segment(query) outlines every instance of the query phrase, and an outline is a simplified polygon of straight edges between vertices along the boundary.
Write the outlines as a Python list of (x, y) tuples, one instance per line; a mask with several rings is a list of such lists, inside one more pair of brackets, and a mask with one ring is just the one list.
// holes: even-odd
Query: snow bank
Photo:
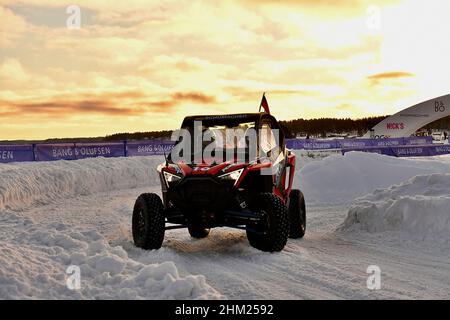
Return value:
[[(19, 210), (35, 204), (43, 204), (59, 199), (108, 191), (160, 185), (159, 179), (156, 172), (156, 166), (164, 160), (161, 156), (153, 157), (107, 158), (98, 158), (70, 161), (20, 163), (4, 164), (0, 165), (0, 210), (6, 208)], [(450, 157), (443, 156), (438, 158), (447, 160), (425, 159), (395, 158), (381, 155), (357, 152), (350, 152), (343, 156), (330, 153), (311, 154), (307, 152), (298, 151), (297, 170), (295, 182), (295, 187), (302, 189), (308, 203), (345, 203), (371, 192), (377, 188), (386, 187), (406, 180), (416, 175), (445, 172), (450, 172)]]
[[(181, 277), (173, 261), (147, 265), (129, 258), (127, 252), (121, 247), (112, 247), (95, 229), (75, 229), (74, 226), (58, 223), (48, 225), (35, 223), (32, 219), (26, 218), (10, 213), (7, 220), (1, 219), (0, 223), (2, 227), (8, 226), (14, 233), (7, 233), (6, 240), (0, 241), (0, 299), (209, 299), (221, 298), (223, 297), (206, 283), (203, 275)], [(78, 267), (80, 279), (78, 290), (72, 276)]]
[(417, 175), (437, 173), (450, 173), (450, 157), (446, 156), (430, 158), (413, 159), (397, 158), (376, 154), (357, 152), (351, 152), (344, 155), (334, 155), (327, 157), (320, 161), (316, 161), (310, 162), (305, 165), (296, 173), (295, 186), (303, 190), (307, 202), (312, 203), (323, 203), (332, 204), (349, 202), (356, 198), (360, 197), (373, 191), (378, 188), (384, 188), (399, 183)]
[[(149, 264), (136, 261), (120, 246), (113, 246), (99, 233), (97, 225), (76, 224), (57, 223), (50, 219), (37, 219), (27, 207), (44, 205), (58, 200), (110, 191), (159, 185), (159, 180), (155, 167), (162, 162), (162, 157), (135, 157), (133, 158), (99, 158), (69, 161), (1, 164), (0, 169), (0, 266), (0, 299), (206, 299), (223, 298), (220, 294), (208, 285), (202, 275), (193, 275), (181, 276), (173, 262), (169, 261)], [(75, 269), (80, 271), (81, 281), (79, 290), (68, 289), (67, 283)], [(79, 211), (81, 221), (90, 219), (89, 214)], [(105, 215), (104, 220), (113, 217)], [(66, 221), (73, 221), (70, 216)], [(72, 215), (74, 210), (68, 210)]]
[[(163, 162), (163, 156), (149, 156), (151, 157), (109, 158), (95, 158), (71, 161), (36, 162), (0, 164), (0, 210), (5, 209), (21, 210), (35, 204), (45, 204), (57, 199), (87, 195), (102, 192), (159, 185), (160, 183), (156, 170), (157, 165)], [(299, 154), (299, 168), (310, 162), (315, 161), (328, 155), (328, 153), (312, 154), (304, 152)]]
[(341, 229), (350, 231), (357, 230), (362, 230), (370, 232), (403, 231), (424, 239), (437, 240), (435, 241), (450, 243), (450, 173), (442, 174), (420, 175), (386, 189), (377, 189), (372, 193), (354, 201), (349, 210), (348, 215)]
[(93, 193), (148, 186), (159, 184), (159, 180), (155, 169), (157, 165), (163, 161), (161, 157), (135, 157), (131, 158), (96, 158), (72, 161), (37, 162), (4, 164), (0, 164), (0, 210), (5, 208), (20, 209), (38, 203), (47, 203), (53, 200), (81, 195), (88, 195)]

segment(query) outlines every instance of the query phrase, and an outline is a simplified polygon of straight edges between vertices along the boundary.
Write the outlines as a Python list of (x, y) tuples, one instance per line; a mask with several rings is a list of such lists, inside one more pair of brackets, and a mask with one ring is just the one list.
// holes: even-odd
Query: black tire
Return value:
[(204, 238), (208, 236), (211, 230), (206, 228), (194, 226), (189, 226), (188, 229), (189, 233), (193, 238), (200, 239)]
[[(247, 226), (247, 237), (251, 246), (262, 251), (271, 252), (281, 251), (286, 245), (289, 233), (289, 220), (286, 206), (280, 198), (271, 193), (261, 193), (256, 197), (254, 202), (251, 207), (252, 211), (265, 213), (267, 218), (264, 224), (252, 225)], [(260, 232), (266, 232), (265, 234), (257, 233), (250, 229), (255, 229)]]
[(132, 229), (133, 239), (136, 246), (148, 250), (161, 248), (164, 239), (165, 229), (165, 224), (164, 207), (160, 198), (158, 195), (151, 193), (146, 193), (140, 195), (137, 199), (134, 206), (132, 221)]
[(289, 237), (295, 239), (301, 238), (305, 235), (306, 229), (306, 209), (304, 197), (303, 193), (299, 190), (294, 189), (290, 191), (289, 204), (289, 209), (288, 207), (289, 212), (290, 228)]

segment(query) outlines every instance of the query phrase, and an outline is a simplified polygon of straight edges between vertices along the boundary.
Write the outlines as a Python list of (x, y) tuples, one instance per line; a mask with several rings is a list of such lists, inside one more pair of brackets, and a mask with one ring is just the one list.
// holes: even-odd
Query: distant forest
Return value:
[(292, 138), (298, 134), (314, 136), (326, 137), (327, 133), (343, 134), (344, 133), (353, 133), (356, 135), (362, 135), (378, 123), (388, 116), (379, 116), (377, 117), (372, 117), (357, 119), (354, 120), (349, 118), (341, 119), (330, 118), (308, 119), (299, 119), (287, 121), (279, 121), (284, 130), (286, 137)]
[[(354, 135), (362, 135), (378, 123), (388, 116), (380, 116), (376, 117), (370, 117), (358, 119), (352, 119), (348, 118), (342, 119), (331, 118), (309, 119), (300, 119), (285, 121), (279, 121), (287, 138), (292, 138), (300, 134), (304, 136), (308, 135), (312, 137), (324, 137), (328, 134), (343, 134), (348, 133)], [(45, 142), (70, 142), (77, 141), (81, 142), (94, 141), (109, 141), (132, 140), (157, 139), (170, 139), (172, 130), (164, 130), (162, 131), (154, 131), (127, 133), (120, 133), (109, 135), (105, 137), (81, 138), (54, 138), (45, 140)], [(427, 130), (437, 129), (450, 131), (450, 116), (436, 121), (424, 127)], [(19, 141), (4, 141), (1, 143), (37, 143), (43, 141)]]
[[(279, 121), (287, 138), (291, 138), (295, 137), (299, 134), (304, 136), (308, 135), (312, 137), (324, 137), (328, 134), (332, 133), (339, 134), (350, 133), (361, 136), (378, 123), (388, 116), (377, 116), (358, 119), (352, 119), (348, 118), (342, 119), (330, 118), (308, 119), (300, 119), (285, 121)], [(155, 131), (128, 133), (120, 133), (111, 135), (104, 138), (107, 141), (122, 140), (160, 139), (170, 138), (172, 131), (167, 130), (165, 131)], [(429, 124), (424, 128), (428, 129), (443, 129), (450, 130), (450, 116)]]
[(170, 139), (172, 132), (171, 130), (164, 130), (162, 131), (150, 131), (146, 132), (124, 133), (119, 133), (107, 136), (103, 139), (107, 141), (128, 140), (134, 140), (155, 139)]
[[(280, 122), (283, 127), (286, 136), (291, 138), (296, 136), (296, 134), (325, 137), (331, 133), (339, 134), (348, 133), (352, 133), (359, 136), (363, 135), (378, 123), (385, 119), (388, 116), (380, 116), (376, 117), (370, 117), (353, 120), (348, 118), (346, 119), (324, 118), (307, 120), (301, 119)], [(425, 126), (424, 129), (429, 130), (435, 129), (450, 130), (450, 116), (446, 117), (431, 123)]]
[[(383, 120), (385, 116), (379, 117), (372, 117), (354, 120), (350, 119), (338, 119), (330, 118), (312, 119), (308, 120), (304, 119), (299, 119), (287, 121), (279, 121), (287, 138), (295, 137), (298, 134), (314, 136), (324, 136), (328, 133), (335, 133), (339, 134), (351, 132), (362, 135), (379, 122)], [(153, 131), (129, 133), (119, 133), (107, 136), (103, 139), (108, 141), (125, 140), (160, 139), (170, 138), (172, 131), (166, 131)]]
[[(279, 121), (285, 133), (286, 137), (290, 138), (294, 137), (298, 134), (314, 136), (326, 136), (327, 133), (335, 133), (339, 134), (352, 132), (356, 134), (362, 135), (379, 122), (383, 120), (386, 116), (382, 116), (378, 117), (372, 117), (353, 120), (348, 118), (348, 119), (323, 118), (317, 119), (299, 119), (287, 121)], [(151, 131), (147, 132), (125, 133), (119, 133), (105, 137), (105, 140), (134, 140), (158, 138), (170, 138), (171, 134), (171, 131)]]

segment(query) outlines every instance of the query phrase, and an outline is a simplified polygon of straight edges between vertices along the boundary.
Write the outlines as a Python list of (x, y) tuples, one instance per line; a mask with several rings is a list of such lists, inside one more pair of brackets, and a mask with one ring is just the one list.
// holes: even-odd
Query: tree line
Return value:
[[(326, 136), (326, 133), (335, 133), (339, 134), (353, 132), (362, 135), (379, 122), (383, 120), (386, 116), (382, 116), (378, 117), (371, 117), (353, 120), (349, 118), (343, 119), (330, 118), (310, 119), (299, 119), (279, 122), (287, 138), (294, 138), (297, 134), (315, 136)], [(162, 131), (155, 131), (128, 133), (119, 133), (111, 135), (105, 137), (104, 140), (108, 141), (127, 140), (160, 139), (168, 139), (171, 137), (172, 131), (168, 130)]]
[[(287, 138), (293, 138), (299, 135), (315, 137), (324, 137), (328, 134), (333, 133), (339, 134), (350, 133), (360, 136), (364, 134), (378, 123), (388, 116), (376, 116), (357, 119), (343, 118), (345, 119), (331, 118), (307, 119), (298, 119), (279, 122)], [(52, 142), (60, 142), (58, 143), (78, 141), (80, 142), (134, 140), (157, 139), (170, 139), (172, 132), (171, 130), (163, 130), (161, 131), (152, 131), (128, 133), (117, 133), (103, 137), (81, 138), (54, 138), (41, 141), (0, 141), (3, 143), (29, 143)], [(440, 119), (423, 127), (430, 132), (435, 129), (450, 131), (450, 116)]]
[(106, 141), (129, 140), (134, 140), (157, 139), (170, 139), (172, 132), (171, 130), (164, 130), (160, 131), (149, 131), (145, 132), (123, 133), (118, 133), (106, 136), (104, 139)]
[[(279, 122), (287, 138), (294, 138), (298, 135), (317, 137), (326, 137), (327, 133), (334, 133), (338, 134), (353, 133), (359, 136), (363, 135), (373, 127), (388, 116), (374, 116), (357, 119), (345, 118), (340, 119), (338, 118), (298, 119)], [(160, 139), (170, 139), (172, 132), (171, 130), (165, 130), (161, 131), (154, 131), (127, 133), (120, 133), (109, 135), (102, 139), (106, 141), (129, 140)], [(433, 129), (437, 129), (450, 130), (450, 116), (438, 120), (423, 127), (428, 130)]]
[(299, 119), (284, 121), (280, 121), (280, 125), (282, 126), (286, 136), (290, 138), (294, 137), (299, 134), (304, 135), (326, 137), (327, 133), (332, 133), (341, 134), (353, 132), (358, 135), (362, 135), (365, 133), (378, 123), (386, 118), (388, 116), (377, 116), (375, 117), (369, 117), (358, 119), (354, 119), (346, 118), (342, 119), (330, 118), (306, 119)]

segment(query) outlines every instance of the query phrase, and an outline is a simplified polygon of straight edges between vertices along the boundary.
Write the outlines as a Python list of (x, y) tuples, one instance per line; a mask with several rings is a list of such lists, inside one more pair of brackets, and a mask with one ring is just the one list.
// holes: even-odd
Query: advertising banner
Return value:
[(342, 154), (352, 151), (369, 152), (382, 154), (391, 156), (400, 157), (409, 157), (430, 156), (434, 156), (441, 155), (450, 154), (450, 145), (411, 145), (407, 146), (378, 147), (354, 148), (342, 149)]
[(423, 137), (394, 138), (372, 139), (363, 138), (347, 139), (324, 140), (316, 139), (286, 139), (287, 147), (291, 149), (296, 149), (298, 150), (303, 149), (310, 150), (331, 149), (342, 148), (340, 149), (354, 148), (377, 147), (412, 145), (425, 145), (432, 144), (433, 140), (431, 136), (427, 136)]
[(331, 149), (335, 149), (339, 148), (339, 146), (336, 141), (337, 140), (327, 140), (305, 139), (290, 139), (286, 141), (286, 143), (288, 148), (293, 149), (317, 150)]
[(37, 144), (35, 148), (35, 157), (37, 161), (71, 160), (98, 157), (118, 157), (125, 156), (124, 144), (122, 142), (104, 143), (72, 143), (50, 144)]
[(402, 146), (398, 147), (392, 147), (392, 152), (394, 156), (399, 157), (406, 157), (425, 156), (429, 156), (432, 148), (429, 146)]
[(400, 111), (393, 115), (386, 118), (373, 127), (364, 137), (368, 138), (399, 137), (407, 137), (413, 134), (419, 129), (432, 122), (450, 116), (450, 94), (438, 97), (420, 103)]
[(76, 143), (74, 148), (75, 158), (80, 159), (96, 157), (125, 157), (125, 148), (123, 142), (113, 142), (111, 143)]
[(373, 146), (373, 139), (337, 139), (336, 142), (340, 148), (356, 148)]
[(166, 140), (143, 140), (141, 141), (128, 141), (126, 144), (127, 156), (142, 156), (159, 155), (163, 155), (164, 153), (169, 154), (171, 151), (175, 143), (174, 141)]
[(336, 140), (309, 140), (311, 141), (304, 142), (304, 149), (309, 150), (317, 150), (330, 149), (334, 149), (339, 148), (338, 144), (337, 144)]
[(290, 149), (297, 150), (304, 149), (303, 144), (303, 142), (306, 140), (304, 139), (286, 139), (286, 147)]
[(75, 143), (61, 143), (59, 144), (37, 144), (35, 147), (35, 161), (44, 161), (65, 160), (76, 160), (75, 153)]
[(448, 145), (438, 145), (430, 147), (430, 155), (434, 156), (437, 155), (441, 155), (450, 154), (450, 144)]
[[(96, 157), (150, 156), (157, 155), (169, 154), (173, 148), (175, 142), (167, 140), (143, 140), (139, 141), (119, 142), (73, 143), (66, 143), (27, 145), (0, 145), (0, 163), (31, 161), (72, 160)], [(302, 149), (307, 150), (314, 150), (341, 149), (343, 154), (350, 151), (356, 151), (376, 153), (399, 157), (416, 156), (429, 156), (446, 154), (450, 154), (450, 144), (437, 145), (433, 144), (432, 137), (425, 137), (394, 138), (378, 139), (337, 139), (331, 140), (309, 139), (287, 139), (286, 142), (288, 148), (296, 150)]]
[(403, 138), (404, 140), (404, 145), (422, 145), (433, 144), (433, 138), (430, 136), (425, 136), (423, 137), (413, 137)]
[(30, 161), (34, 161), (33, 147), (30, 143), (30, 145), (0, 145), (0, 163), (17, 162)]
[(404, 145), (404, 139), (402, 138), (386, 138), (384, 139), (373, 139), (373, 146), (397, 146)]

